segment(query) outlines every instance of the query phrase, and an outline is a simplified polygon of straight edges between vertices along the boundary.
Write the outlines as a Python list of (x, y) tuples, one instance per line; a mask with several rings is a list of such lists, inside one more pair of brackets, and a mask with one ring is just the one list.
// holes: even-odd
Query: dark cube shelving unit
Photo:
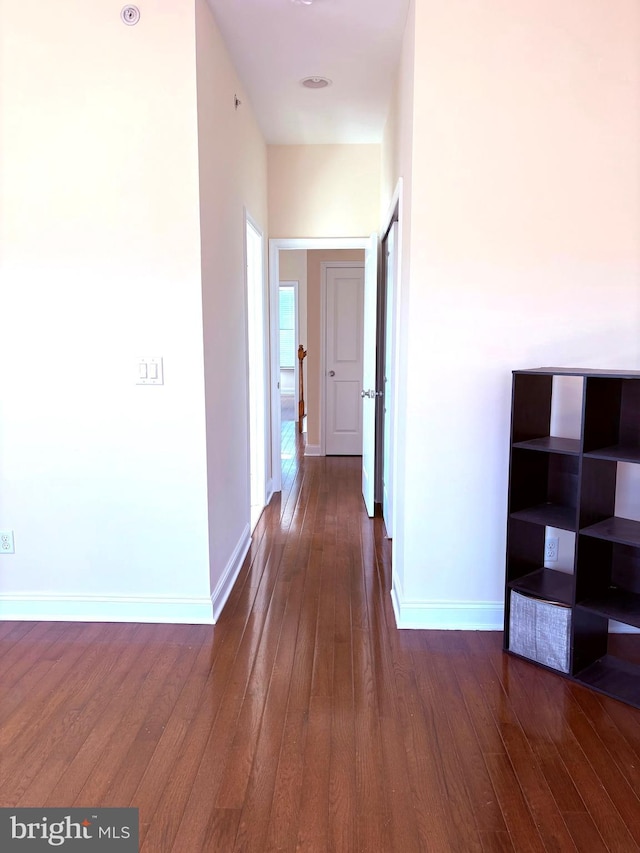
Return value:
[[(527, 618), (535, 618), (536, 601), (570, 609), (569, 673), (562, 675), (640, 709), (640, 663), (614, 655), (609, 635), (609, 619), (640, 629), (640, 521), (615, 516), (616, 490), (619, 463), (640, 464), (640, 372), (557, 368), (513, 371), (513, 384), (507, 542), (504, 649), (509, 652), (510, 629), (522, 627), (511, 623), (510, 598), (513, 591), (533, 599)], [(583, 389), (579, 438), (551, 434), (554, 377), (575, 377)], [(572, 573), (544, 567), (545, 539), (547, 526), (575, 532), (575, 543)], [(536, 662), (534, 654), (526, 658)]]

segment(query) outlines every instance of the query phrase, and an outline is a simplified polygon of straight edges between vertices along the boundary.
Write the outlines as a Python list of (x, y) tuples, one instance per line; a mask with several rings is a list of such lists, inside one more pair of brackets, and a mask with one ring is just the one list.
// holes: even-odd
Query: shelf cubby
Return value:
[[(547, 530), (546, 526), (514, 518), (510, 518), (508, 528), (508, 546), (507, 581), (509, 588), (552, 602), (572, 603), (573, 577), (571, 573), (555, 568), (545, 567), (545, 541)], [(572, 543), (571, 547), (572, 553), (575, 547)], [(573, 534), (566, 534), (573, 539)]]
[(585, 599), (577, 606), (602, 616), (640, 629), (640, 594), (612, 586), (594, 596)]
[(577, 521), (577, 489), (579, 465), (579, 457), (562, 453), (539, 453), (514, 444), (511, 460), (511, 483), (509, 503), (510, 514), (512, 518), (543, 525), (556, 527), (568, 530), (575, 530)]
[(637, 378), (592, 376), (586, 378), (584, 426), (584, 453), (589, 456), (602, 459), (611, 459), (636, 463), (640, 462), (640, 383)]
[(640, 448), (634, 448), (629, 446), (617, 445), (604, 447), (597, 450), (585, 453), (585, 457), (597, 459), (618, 461), (634, 463), (635, 464), (640, 463)]
[(640, 628), (640, 523), (624, 519), (612, 518), (581, 531), (578, 538), (576, 573), (576, 606), (600, 616)]
[(580, 529), (581, 534), (615, 543), (619, 543), (631, 546), (635, 548), (640, 547), (640, 522), (633, 520), (614, 516), (610, 516), (598, 522)]
[(514, 444), (514, 448), (533, 450), (578, 456), (580, 452), (580, 441), (577, 439), (554, 436), (545, 436), (518, 442)]
[(640, 709), (640, 665), (626, 661), (613, 655), (606, 654), (575, 675), (575, 679), (582, 684), (607, 695), (612, 696), (635, 707)]
[(575, 609), (573, 617), (574, 631), (573, 678), (579, 683), (604, 694), (634, 706), (640, 709), (640, 637), (636, 634), (611, 634), (609, 619), (579, 605)]
[(571, 605), (573, 596), (573, 578), (571, 574), (542, 567), (508, 584), (511, 589), (550, 602)]
[(549, 437), (550, 431), (553, 375), (519, 373), (514, 375), (513, 384), (512, 426), (512, 440), (513, 444)]

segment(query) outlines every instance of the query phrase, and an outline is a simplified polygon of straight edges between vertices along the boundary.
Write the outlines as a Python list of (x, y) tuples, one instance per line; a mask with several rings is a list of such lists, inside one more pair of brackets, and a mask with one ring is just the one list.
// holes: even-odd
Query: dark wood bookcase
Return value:
[[(640, 709), (640, 655), (640, 634), (634, 640), (634, 659), (625, 659), (616, 653), (610, 635), (610, 620), (640, 629), (640, 521), (616, 516), (616, 487), (621, 463), (640, 464), (640, 371), (622, 371), (554, 368), (514, 371), (513, 381), (506, 573), (504, 649), (510, 654), (510, 631), (518, 628), (512, 623), (510, 605), (512, 592), (570, 610), (569, 651), (569, 673), (558, 673)], [(555, 379), (569, 376), (580, 386), (579, 437), (552, 434)], [(572, 571), (545, 567), (545, 543), (547, 526), (574, 533)]]

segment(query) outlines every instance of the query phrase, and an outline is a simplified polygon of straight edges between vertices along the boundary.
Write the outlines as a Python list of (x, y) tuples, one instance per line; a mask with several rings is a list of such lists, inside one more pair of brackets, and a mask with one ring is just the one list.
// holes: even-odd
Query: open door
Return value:
[(394, 427), (393, 414), (395, 395), (394, 355), (396, 346), (395, 331), (397, 280), (397, 237), (398, 225), (397, 221), (392, 223), (382, 250), (385, 261), (385, 293), (383, 374), (382, 387), (383, 394), (382, 431), (382, 511), (388, 538), (393, 539), (393, 470), (392, 461), (393, 431)]
[(378, 252), (378, 236), (374, 233), (370, 237), (365, 253), (363, 355), (363, 380), (362, 391), (363, 417), (362, 478), (362, 492), (368, 515), (373, 518), (374, 512), (375, 465), (375, 431), (376, 409), (376, 332)]

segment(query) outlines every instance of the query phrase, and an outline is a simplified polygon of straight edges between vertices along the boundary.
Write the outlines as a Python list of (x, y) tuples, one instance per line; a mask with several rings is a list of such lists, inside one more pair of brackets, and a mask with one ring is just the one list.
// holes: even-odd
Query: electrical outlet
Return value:
[(545, 562), (557, 562), (558, 560), (559, 541), (558, 537), (548, 537), (545, 541)]
[(0, 554), (11, 554), (15, 553), (14, 544), (14, 536), (12, 530), (0, 530)]

